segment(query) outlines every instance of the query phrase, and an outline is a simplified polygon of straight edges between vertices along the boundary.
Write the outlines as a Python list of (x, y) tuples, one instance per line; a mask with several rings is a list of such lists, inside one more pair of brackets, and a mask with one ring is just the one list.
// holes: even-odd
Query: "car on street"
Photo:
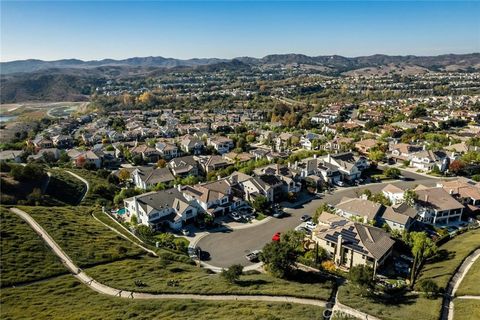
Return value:
[(312, 221), (308, 221), (305, 225), (305, 228), (310, 230), (314, 230), (315, 229), (317, 225)]
[(273, 235), (272, 240), (273, 241), (278, 241), (276, 242), (280, 241), (281, 232), (277, 232)]
[(255, 262), (259, 260), (259, 255), (261, 251), (259, 250), (255, 250), (249, 253), (245, 256), (246, 259), (251, 262)]
[(281, 210), (277, 210), (273, 215), (273, 217), (278, 218), (280, 218), (284, 216), (285, 214), (285, 212)]
[(311, 218), (311, 216), (306, 214), (302, 216), (301, 217), (301, 221), (305, 222), (306, 221), (310, 220)]

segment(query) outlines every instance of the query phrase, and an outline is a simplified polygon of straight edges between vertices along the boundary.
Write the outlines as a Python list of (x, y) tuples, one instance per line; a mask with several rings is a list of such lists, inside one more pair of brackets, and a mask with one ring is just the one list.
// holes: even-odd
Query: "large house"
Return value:
[(433, 188), (425, 188), (415, 189), (415, 192), (419, 198), (414, 202), (418, 213), (418, 220), (428, 224), (437, 225), (446, 225), (451, 223), (460, 221), (463, 212), (464, 206), (454, 198), (446, 191), (441, 187), (437, 187)]
[(223, 154), (229, 152), (234, 146), (233, 140), (229, 138), (222, 136), (213, 136), (215, 137), (208, 138), (207, 143), (208, 145), (213, 147), (219, 154)]
[(387, 207), (380, 219), (381, 222), (386, 223), (391, 230), (395, 230), (400, 231), (406, 230), (408, 231), (415, 221), (417, 215), (416, 210), (405, 203), (404, 203), (390, 207)]
[(389, 237), (388, 233), (379, 228), (346, 220), (336, 215), (324, 212), (319, 217), (318, 224), (312, 234), (312, 238), (318, 245), (326, 250), (336, 265), (347, 270), (354, 266), (361, 265), (371, 266), (375, 272), (381, 267), (392, 252), (394, 241)]
[(199, 210), (215, 217), (229, 213), (232, 209), (236, 208), (244, 204), (243, 199), (234, 196), (232, 192), (232, 183), (227, 179), (222, 179), (192, 186), (187, 186), (183, 188), (183, 193), (188, 200), (195, 202)]
[(197, 155), (201, 154), (205, 146), (203, 141), (198, 138), (195, 136), (190, 135), (186, 135), (181, 138), (180, 143), (180, 147), (182, 151), (195, 155)]
[(172, 171), (175, 177), (185, 177), (190, 175), (197, 176), (199, 172), (198, 167), (198, 162), (194, 156), (185, 156), (183, 157), (175, 158), (171, 160), (168, 164), (168, 166)]
[(178, 156), (179, 156), (179, 152), (178, 147), (174, 144), (166, 142), (159, 142), (155, 144), (155, 148), (160, 154), (164, 159), (169, 160)]
[(128, 213), (136, 216), (139, 223), (157, 229), (167, 226), (178, 231), (184, 224), (194, 220), (198, 212), (197, 207), (185, 197), (183, 193), (175, 188), (165, 190), (156, 192), (151, 192), (125, 199), (124, 204)]
[(424, 150), (414, 154), (410, 160), (410, 166), (426, 171), (430, 171), (436, 166), (442, 173), (447, 169), (450, 162), (450, 159), (444, 151), (438, 151)]
[(449, 181), (442, 181), (437, 183), (437, 187), (441, 187), (461, 203), (470, 207), (476, 207), (472, 209), (480, 208), (480, 183), (476, 183), (472, 181), (466, 179), (458, 178), (460, 179)]
[(389, 184), (383, 188), (382, 191), (383, 195), (394, 205), (402, 203), (404, 200), (404, 190), (392, 184)]
[(143, 167), (137, 167), (131, 174), (132, 179), (136, 186), (137, 187), (145, 190), (146, 189), (155, 186), (160, 183), (168, 184), (174, 181), (174, 177), (168, 168)]
[(381, 204), (376, 203), (372, 201), (360, 198), (348, 198), (344, 197), (339, 204), (335, 205), (336, 213), (339, 215), (348, 219), (355, 219), (360, 220), (366, 223), (369, 221), (375, 221), (381, 212), (383, 208)]

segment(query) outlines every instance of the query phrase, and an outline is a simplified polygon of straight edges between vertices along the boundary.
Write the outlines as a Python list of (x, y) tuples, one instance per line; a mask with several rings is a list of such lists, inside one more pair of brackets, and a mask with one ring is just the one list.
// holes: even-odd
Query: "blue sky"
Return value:
[(212, 2), (126, 2), (99, 1), (87, 2), (62, 1), (56, 2), (34, 1), (5, 1), (1, 0), (1, 61), (32, 58), (51, 60), (69, 58), (91, 59), (122, 58), (137, 56), (159, 56), (180, 58), (209, 57), (231, 58), (241, 56), (261, 57), (272, 53), (300, 53), (310, 55), (324, 55), (337, 54), (347, 56), (368, 55), (378, 53), (403, 55), (407, 54), (428, 55), (480, 52), (480, 2), (412, 1), (367, 2), (363, 1), (311, 2), (238, 2), (234, 1)]

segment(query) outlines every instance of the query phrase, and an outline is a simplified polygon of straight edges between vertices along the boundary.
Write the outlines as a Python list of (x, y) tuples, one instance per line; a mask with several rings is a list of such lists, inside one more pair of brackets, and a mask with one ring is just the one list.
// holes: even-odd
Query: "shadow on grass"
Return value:
[(265, 285), (271, 283), (267, 281), (262, 279), (258, 279), (254, 280), (238, 280), (235, 284), (241, 287), (246, 287), (260, 285)]
[(429, 260), (428, 263), (434, 263), (449, 260), (454, 259), (456, 254), (454, 251), (450, 251), (443, 249), (442, 249), (438, 251), (436, 255)]
[(294, 281), (300, 283), (312, 283), (310, 284), (319, 283), (324, 283), (332, 280), (332, 278), (326, 275), (318, 273), (313, 272), (309, 272), (298, 269), (295, 270), (286, 276), (286, 280)]

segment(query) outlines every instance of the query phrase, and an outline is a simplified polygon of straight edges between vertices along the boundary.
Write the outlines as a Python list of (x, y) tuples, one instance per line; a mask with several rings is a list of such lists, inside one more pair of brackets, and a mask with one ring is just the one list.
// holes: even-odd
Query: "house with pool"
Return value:
[(175, 188), (165, 190), (156, 192), (151, 192), (125, 199), (124, 202), (125, 208), (128, 213), (137, 217), (138, 223), (157, 229), (167, 226), (175, 230), (181, 229), (183, 225), (194, 220), (198, 212), (197, 207), (193, 204), (191, 200), (187, 200), (182, 192)]

